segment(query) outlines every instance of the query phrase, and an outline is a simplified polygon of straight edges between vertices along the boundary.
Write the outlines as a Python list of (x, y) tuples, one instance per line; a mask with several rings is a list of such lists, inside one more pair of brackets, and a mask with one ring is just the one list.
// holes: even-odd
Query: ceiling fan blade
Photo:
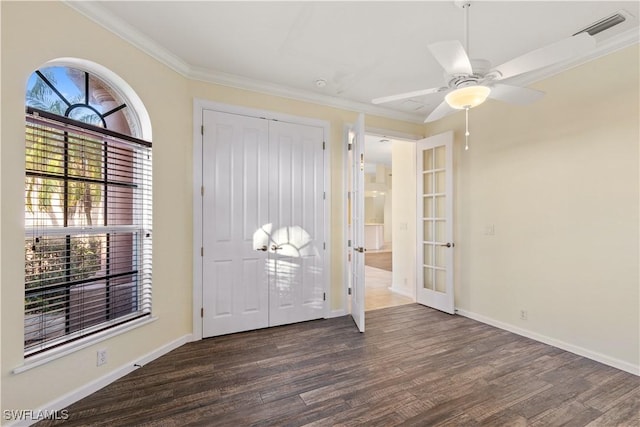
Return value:
[(595, 47), (596, 43), (595, 38), (585, 32), (564, 39), (560, 41), (532, 51), (508, 61), (492, 70), (501, 73), (497, 79), (505, 79), (563, 61), (587, 52)]
[(463, 75), (472, 74), (472, 67), (469, 58), (462, 45), (458, 40), (452, 40), (448, 41), (443, 41), (435, 43), (429, 45), (428, 48), (434, 57), (440, 64), (448, 75)]
[(416, 97), (435, 93), (440, 92), (443, 88), (431, 88), (429, 89), (425, 89), (394, 95), (384, 97), (376, 98), (371, 101), (374, 104), (379, 104), (384, 103)]
[(495, 84), (491, 86), (491, 91), (488, 98), (490, 98), (516, 105), (524, 105), (532, 103), (536, 101), (544, 96), (544, 92), (528, 88), (513, 86), (502, 84)]
[(432, 122), (444, 117), (455, 112), (460, 111), (449, 106), (447, 102), (443, 101), (439, 106), (434, 109), (424, 121), (426, 123)]

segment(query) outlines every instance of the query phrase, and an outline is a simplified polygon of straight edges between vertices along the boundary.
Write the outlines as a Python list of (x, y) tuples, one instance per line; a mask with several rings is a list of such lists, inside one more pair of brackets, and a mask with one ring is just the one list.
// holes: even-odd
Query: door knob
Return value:
[(455, 244), (453, 243), (449, 243), (449, 242), (445, 244), (441, 244), (440, 246), (451, 248), (449, 247), (455, 247)]
[(271, 250), (276, 251), (280, 249), (281, 249), (281, 247), (274, 244), (271, 246)]
[(267, 251), (267, 247), (268, 246), (264, 245), (261, 247), (256, 249), (256, 250), (261, 251)]
[(354, 248), (355, 251), (360, 253), (364, 253), (365, 251), (366, 250), (362, 247), (358, 247)]

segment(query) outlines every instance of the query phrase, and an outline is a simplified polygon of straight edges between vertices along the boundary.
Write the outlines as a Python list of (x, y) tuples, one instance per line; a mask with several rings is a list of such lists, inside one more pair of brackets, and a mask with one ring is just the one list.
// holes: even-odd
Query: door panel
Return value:
[(211, 336), (268, 326), (268, 288), (259, 284), (267, 282), (267, 273), (264, 267), (267, 256), (260, 246), (254, 248), (254, 234), (268, 219), (268, 181), (261, 176), (267, 171), (268, 151), (268, 123), (264, 120), (211, 111), (203, 111), (203, 122), (206, 132), (203, 142), (203, 185), (206, 190), (203, 200), (203, 337)]
[(453, 314), (455, 309), (454, 304), (453, 273), (453, 252), (454, 248), (452, 219), (453, 215), (452, 151), (453, 139), (452, 132), (447, 132), (417, 142), (417, 192), (418, 226), (417, 235), (423, 239), (418, 241), (417, 252), (418, 267), (417, 272), (417, 302)]
[(364, 250), (365, 246), (364, 235), (364, 115), (360, 114), (356, 123), (350, 130), (349, 135), (351, 146), (349, 153), (350, 170), (349, 185), (349, 195), (348, 200), (350, 201), (349, 216), (351, 246), (349, 254), (351, 265), (350, 283), (352, 292), (350, 305), (352, 317), (361, 333), (365, 331), (365, 295)]
[(324, 220), (323, 197), (324, 187), (323, 176), (324, 172), (323, 129), (278, 121), (269, 123), (270, 159), (269, 185), (272, 190), (269, 217), (273, 227), (269, 255), (270, 326), (315, 319), (323, 317), (324, 311)]

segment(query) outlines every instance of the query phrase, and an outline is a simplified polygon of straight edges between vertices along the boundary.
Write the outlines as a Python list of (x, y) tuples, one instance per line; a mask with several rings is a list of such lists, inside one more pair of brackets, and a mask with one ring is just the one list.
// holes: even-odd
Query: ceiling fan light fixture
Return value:
[(472, 108), (483, 103), (487, 98), (491, 91), (489, 87), (480, 85), (474, 85), (456, 89), (445, 96), (445, 100), (450, 107), (456, 109), (463, 109)]

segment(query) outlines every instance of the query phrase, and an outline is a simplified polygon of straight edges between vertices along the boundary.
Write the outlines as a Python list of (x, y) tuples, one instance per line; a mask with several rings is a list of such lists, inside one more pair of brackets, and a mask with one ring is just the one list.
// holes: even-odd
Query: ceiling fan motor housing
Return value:
[(470, 59), (473, 72), (472, 74), (456, 75), (447, 75), (445, 72), (445, 80), (450, 88), (458, 88), (481, 84), (481, 81), (485, 80), (492, 64), (488, 60), (480, 59)]
[(454, 77), (449, 80), (448, 84), (450, 88), (459, 88), (477, 85), (481, 78), (481, 76), (473, 75), (467, 75), (469, 76)]

